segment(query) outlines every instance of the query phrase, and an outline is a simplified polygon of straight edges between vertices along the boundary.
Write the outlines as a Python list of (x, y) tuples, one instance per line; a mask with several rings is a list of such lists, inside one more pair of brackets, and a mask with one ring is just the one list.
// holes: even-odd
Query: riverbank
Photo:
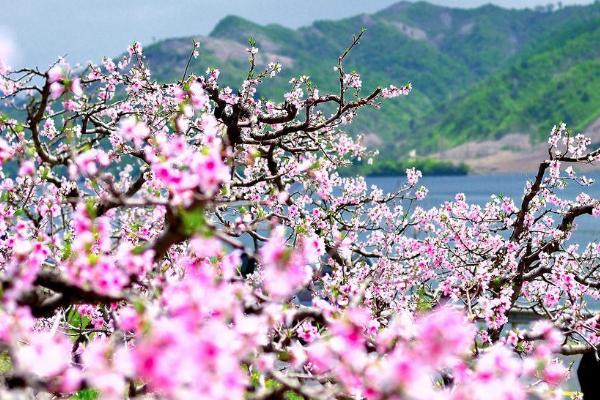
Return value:
[(470, 174), (470, 168), (464, 163), (457, 164), (447, 160), (440, 160), (432, 158), (409, 158), (411, 159), (397, 160), (381, 159), (377, 160), (371, 164), (364, 162), (360, 162), (356, 163), (350, 167), (345, 168), (341, 171), (342, 175), (347, 176), (359, 175), (373, 177), (386, 177), (403, 176), (408, 168), (415, 168), (419, 170), (426, 176), (462, 176)]

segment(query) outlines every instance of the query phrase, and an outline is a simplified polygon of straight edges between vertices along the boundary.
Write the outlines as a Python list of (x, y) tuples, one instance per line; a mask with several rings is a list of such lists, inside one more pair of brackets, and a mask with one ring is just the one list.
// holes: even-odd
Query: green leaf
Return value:
[(428, 295), (427, 296), (426, 291), (424, 287), (420, 287), (417, 291), (416, 296), (417, 294), (417, 310), (420, 312), (426, 312), (431, 310), (433, 306), (432, 307), (432, 302)]
[(90, 216), (91, 220), (95, 218), (97, 214), (96, 211), (96, 207), (95, 202), (93, 199), (89, 198), (86, 202), (85, 206), (89, 216)]
[(66, 234), (64, 238), (64, 244), (60, 258), (61, 258), (61, 262), (69, 258), (72, 252), (72, 238), (70, 234)]
[(205, 214), (202, 206), (199, 206), (190, 210), (181, 210), (180, 213), (183, 224), (183, 233), (187, 235), (198, 234), (205, 237), (209, 237), (212, 236), (212, 232), (206, 224)]
[(279, 388), (281, 384), (275, 380), (273, 379), (266, 379), (265, 382), (265, 387), (269, 389), (274, 389)]
[(131, 225), (131, 230), (134, 232), (140, 231), (139, 230), (141, 226), (141, 223), (138, 221), (134, 221)]
[(11, 371), (12, 369), (12, 361), (8, 353), (6, 352), (1, 352), (0, 355), (0, 375), (5, 374)]
[(142, 254), (145, 250), (145, 247), (141, 245), (137, 245), (139, 246), (135, 246), (132, 250), (132, 254), (138, 255)]
[(97, 264), (98, 261), (100, 257), (98, 256), (100, 255), (95, 254), (91, 253), (93, 254), (89, 254), (87, 258), (88, 258), (88, 260), (89, 264), (93, 266), (93, 265)]
[(91, 389), (83, 389), (74, 394), (70, 399), (73, 400), (96, 400), (100, 398), (99, 396), (99, 392), (95, 390)]
[(253, 387), (258, 388), (260, 384), (260, 374), (255, 370), (254, 369), (251, 373), (250, 378), (250, 382)]
[(309, 171), (312, 171), (320, 168), (321, 166), (322, 165), (320, 160), (316, 160), (309, 168)]
[(45, 180), (47, 179), (50, 173), (50, 169), (47, 167), (43, 165), (39, 167), (39, 169), (41, 177)]
[(146, 307), (143, 301), (139, 299), (133, 303), (133, 306), (138, 313), (141, 314), (144, 312)]
[(299, 225), (294, 229), (296, 229), (296, 233), (299, 235), (305, 234), (309, 231), (308, 230), (305, 226)]
[[(74, 309), (71, 309), (67, 317), (67, 320), (70, 325), (78, 328), (79, 329), (84, 329), (91, 323), (91, 319), (86, 316), (82, 316), (79, 312)], [(74, 329), (69, 331), (74, 334), (78, 333), (77, 329)]]
[(302, 400), (304, 397), (296, 393), (291, 391), (287, 391), (286, 394), (286, 396), (287, 400)]

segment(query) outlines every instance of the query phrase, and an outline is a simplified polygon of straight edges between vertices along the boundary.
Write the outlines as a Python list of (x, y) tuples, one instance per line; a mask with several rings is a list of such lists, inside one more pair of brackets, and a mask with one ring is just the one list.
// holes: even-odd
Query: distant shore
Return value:
[(425, 176), (461, 176), (470, 174), (470, 169), (465, 163), (456, 164), (450, 161), (434, 159), (435, 158), (407, 158), (409, 159), (397, 160), (383, 159), (377, 160), (371, 164), (363, 162), (359, 162), (342, 170), (342, 174), (346, 176), (359, 175), (374, 177), (391, 177), (405, 174), (406, 169), (414, 167), (422, 172)]

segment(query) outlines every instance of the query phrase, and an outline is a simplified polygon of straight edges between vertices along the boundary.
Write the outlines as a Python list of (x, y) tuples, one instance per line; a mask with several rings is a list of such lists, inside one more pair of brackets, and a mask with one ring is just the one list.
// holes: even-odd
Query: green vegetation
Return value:
[(12, 369), (12, 362), (8, 353), (6, 352), (0, 352), (0, 375), (6, 374), (9, 373)]
[[(275, 24), (262, 26), (238, 17), (226, 17), (215, 28), (209, 37), (201, 39), (200, 57), (192, 62), (191, 71), (200, 74), (209, 66), (221, 68), (221, 82), (234, 87), (245, 77), (247, 68), (247, 38), (252, 35), (259, 48), (259, 66), (271, 61), (280, 61), (284, 68), (281, 75), (260, 86), (258, 96), (281, 98), (291, 76), (307, 74), (322, 91), (335, 90), (337, 80), (333, 68), (339, 52), (347, 46), (352, 35), (362, 27), (367, 27), (367, 35), (359, 47), (348, 57), (347, 68), (361, 72), (364, 88), (370, 88), (383, 83), (403, 84), (410, 80), (415, 88), (410, 96), (384, 104), (381, 110), (367, 110), (356, 118), (351, 131), (379, 137), (372, 144), (379, 149), (384, 160), (398, 159), (414, 149), (420, 154), (428, 154), (468, 141), (496, 138), (510, 132), (528, 133), (535, 142), (544, 137), (555, 122), (563, 120), (576, 129), (583, 129), (600, 115), (600, 3), (560, 8), (551, 12), (546, 9), (528, 10), (509, 10), (490, 5), (472, 9), (458, 9), (442, 7), (423, 2), (400, 2), (376, 14), (357, 16), (337, 21), (318, 21), (310, 26), (294, 30)], [(162, 81), (181, 78), (191, 48), (191, 37), (161, 41), (146, 48), (146, 55), (156, 76)], [(388, 163), (379, 161), (380, 168), (388, 170)]]
[(505, 68), (476, 85), (449, 104), (441, 107), (426, 120), (421, 121), (417, 129), (428, 141), (421, 146), (437, 151), (435, 144), (439, 137), (445, 137), (448, 144), (456, 144), (470, 140), (493, 138), (509, 132), (527, 132), (536, 140), (544, 140), (554, 123), (563, 120), (576, 131), (582, 130), (600, 114), (600, 17), (588, 22), (569, 27), (558, 33), (549, 37), (538, 47), (526, 52)]
[(428, 158), (411, 158), (404, 160), (400, 160), (384, 159), (376, 161), (370, 165), (363, 162), (359, 162), (341, 172), (345, 175), (354, 175), (359, 174), (367, 176), (396, 176), (405, 174), (406, 169), (414, 167), (421, 171), (425, 175), (464, 175), (468, 174), (469, 170), (468, 166), (463, 163), (457, 165), (451, 162)]
[(70, 400), (95, 400), (99, 399), (99, 394), (97, 391), (90, 389), (83, 389), (78, 392), (71, 397)]

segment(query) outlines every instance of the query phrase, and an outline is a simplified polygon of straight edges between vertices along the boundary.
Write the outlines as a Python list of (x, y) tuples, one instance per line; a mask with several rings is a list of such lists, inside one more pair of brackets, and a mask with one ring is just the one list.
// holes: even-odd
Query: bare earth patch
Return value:
[[(450, 149), (432, 155), (443, 160), (466, 163), (475, 174), (482, 174), (500, 172), (514, 172), (535, 171), (541, 161), (548, 158), (548, 146), (546, 142), (531, 144), (528, 134), (514, 133), (503, 136), (501, 139), (466, 143)], [(591, 138), (593, 143), (600, 143), (600, 117), (582, 132)], [(582, 169), (593, 169), (598, 170), (599, 166), (591, 167), (582, 166)]]

